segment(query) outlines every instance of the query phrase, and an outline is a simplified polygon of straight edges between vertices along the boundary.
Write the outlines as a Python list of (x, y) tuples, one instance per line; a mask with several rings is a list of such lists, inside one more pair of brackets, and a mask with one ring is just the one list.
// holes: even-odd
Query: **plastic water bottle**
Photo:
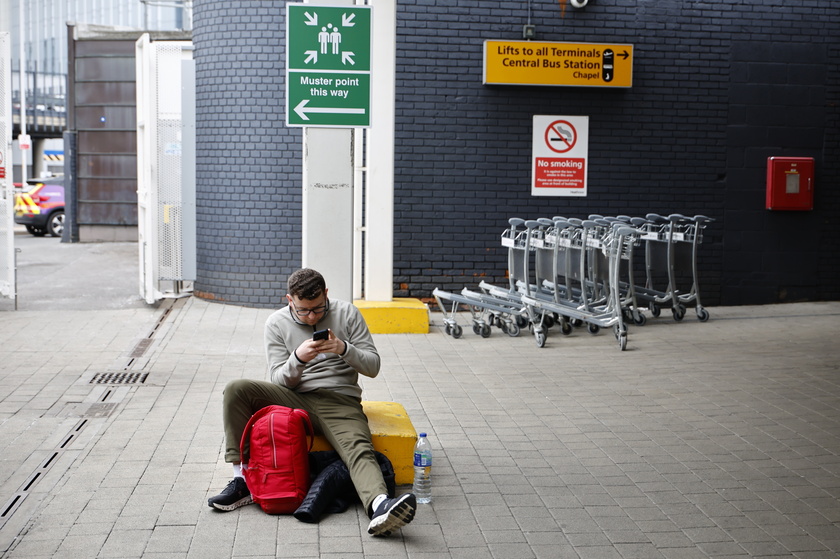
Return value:
[(420, 433), (414, 451), (414, 474), (413, 492), (418, 503), (431, 503), (431, 480), (432, 450), (426, 433)]

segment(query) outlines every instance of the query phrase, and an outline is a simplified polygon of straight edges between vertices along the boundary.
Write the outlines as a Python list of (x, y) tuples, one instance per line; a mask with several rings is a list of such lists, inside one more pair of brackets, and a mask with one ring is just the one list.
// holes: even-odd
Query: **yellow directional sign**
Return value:
[(483, 84), (609, 87), (632, 88), (633, 45), (623, 44), (579, 43), (487, 40), (484, 44)]

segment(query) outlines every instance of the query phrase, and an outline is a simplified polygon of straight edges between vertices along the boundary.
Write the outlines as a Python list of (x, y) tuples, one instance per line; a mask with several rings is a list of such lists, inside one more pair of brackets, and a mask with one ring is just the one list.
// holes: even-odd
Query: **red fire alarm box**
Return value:
[(766, 194), (766, 208), (770, 210), (813, 210), (814, 171), (814, 159), (809, 157), (769, 157), (767, 161)]

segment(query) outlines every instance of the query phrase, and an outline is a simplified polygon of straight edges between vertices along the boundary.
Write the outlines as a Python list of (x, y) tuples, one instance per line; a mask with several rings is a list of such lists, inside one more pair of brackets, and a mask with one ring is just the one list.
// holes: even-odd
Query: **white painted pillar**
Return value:
[(367, 179), (365, 215), (366, 219), (365, 252), (364, 297), (368, 301), (391, 301), (393, 297), (393, 263), (394, 169), (395, 101), (396, 21), (396, 0), (367, 0), (373, 8), (371, 68), (371, 87), (372, 95), (371, 125), (367, 138)]
[(303, 141), (302, 240), (302, 266), (318, 270), (325, 277), (331, 298), (349, 301), (353, 300), (352, 284), (353, 280), (353, 174), (352, 129), (318, 128), (304, 128)]
[[(331, 298), (349, 301), (353, 300), (353, 156), (352, 129), (326, 128), (303, 128), (302, 243), (302, 266), (318, 270), (325, 278)], [(316, 0), (308, 3), (327, 5), (353, 5), (352, 0)]]

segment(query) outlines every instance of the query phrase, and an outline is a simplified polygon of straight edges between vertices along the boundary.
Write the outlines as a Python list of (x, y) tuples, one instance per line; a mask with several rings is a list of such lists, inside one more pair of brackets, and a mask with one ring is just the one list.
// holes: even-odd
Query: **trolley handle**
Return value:
[(636, 229), (625, 225), (621, 226), (615, 227), (614, 232), (617, 235), (625, 237), (633, 236), (637, 233)]
[(513, 217), (508, 220), (508, 223), (513, 227), (518, 227), (524, 225), (525, 221), (524, 219)]
[(664, 223), (668, 221), (666, 218), (658, 214), (653, 213), (649, 213), (645, 215), (646, 219), (654, 223)]

